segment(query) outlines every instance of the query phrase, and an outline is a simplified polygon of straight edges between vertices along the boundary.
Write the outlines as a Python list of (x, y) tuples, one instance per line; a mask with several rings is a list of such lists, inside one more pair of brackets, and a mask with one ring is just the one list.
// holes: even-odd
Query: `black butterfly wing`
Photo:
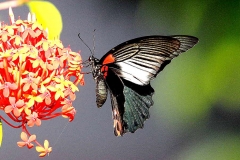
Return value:
[(105, 81), (109, 90), (110, 90), (110, 94), (112, 107), (112, 113), (114, 124), (113, 123), (114, 130), (114, 134), (117, 136), (123, 135), (124, 131), (124, 121), (123, 123), (124, 107), (125, 97), (123, 93), (124, 87), (124, 85), (122, 81), (112, 70), (108, 70), (108, 74), (105, 79)]
[(153, 88), (149, 84), (144, 86), (137, 85), (128, 81), (123, 80), (124, 84), (124, 89), (123, 93), (125, 98), (124, 109), (123, 119), (124, 125), (124, 133), (128, 132), (132, 132), (133, 133), (139, 128), (143, 128), (144, 124), (144, 121), (150, 117), (149, 110), (149, 109), (153, 104), (152, 96), (154, 92)]
[(114, 126), (114, 132), (116, 136), (122, 135), (127, 132), (133, 132), (142, 127), (144, 122), (149, 116), (149, 109), (153, 104), (152, 96), (154, 92), (153, 88), (150, 85), (150, 80), (156, 77), (159, 72), (176, 57), (183, 52), (184, 52), (193, 47), (198, 41), (197, 37), (187, 36), (148, 36), (134, 39), (123, 43), (117, 46), (104, 55), (99, 62), (102, 66), (101, 70), (103, 74), (107, 86), (110, 92), (113, 114)]
[(143, 128), (144, 121), (149, 118), (149, 109), (153, 104), (152, 96), (154, 92), (153, 88), (149, 84), (144, 86), (137, 85), (133, 83), (123, 79), (119, 78), (117, 74), (116, 74), (111, 70), (108, 71), (108, 75), (106, 78), (106, 83), (110, 91), (111, 100), (112, 106), (112, 112), (114, 124), (113, 126), (114, 128), (114, 133), (117, 137), (118, 136), (122, 135), (127, 132), (134, 132), (139, 128)]
[(145, 85), (149, 84), (150, 80), (156, 77), (159, 72), (168, 64), (169, 64), (172, 59), (176, 57), (183, 52), (184, 52), (193, 47), (198, 41), (197, 37), (187, 36), (150, 36), (146, 37), (142, 37), (131, 40), (123, 43), (119, 45), (112, 49), (104, 55), (100, 61), (100, 63), (105, 64), (110, 64), (115, 63), (111, 68), (119, 77), (140, 85)]

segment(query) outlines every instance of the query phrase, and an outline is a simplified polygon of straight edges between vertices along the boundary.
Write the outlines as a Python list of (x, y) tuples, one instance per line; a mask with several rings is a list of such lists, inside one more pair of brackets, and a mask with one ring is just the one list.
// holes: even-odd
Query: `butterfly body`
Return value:
[(127, 132), (134, 132), (139, 128), (143, 128), (144, 121), (149, 118), (149, 109), (153, 104), (152, 96), (154, 91), (149, 82), (156, 77), (160, 71), (162, 71), (166, 65), (170, 63), (172, 59), (176, 57), (181, 53), (186, 51), (194, 46), (198, 41), (197, 37), (187, 36), (148, 36), (134, 39), (123, 43), (110, 50), (99, 60), (91, 55), (89, 59), (92, 67), (92, 72), (96, 85), (96, 102), (98, 107), (100, 107), (105, 103), (109, 91), (110, 95), (114, 125), (113, 124), (115, 136), (121, 136)]

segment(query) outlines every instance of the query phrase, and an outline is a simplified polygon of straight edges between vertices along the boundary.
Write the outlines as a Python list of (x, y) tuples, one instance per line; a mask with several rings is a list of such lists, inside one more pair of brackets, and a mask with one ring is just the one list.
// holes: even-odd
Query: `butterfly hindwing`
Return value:
[(152, 96), (154, 92), (153, 88), (149, 85), (144, 86), (140, 86), (125, 80), (123, 80), (124, 84), (124, 88), (123, 93), (125, 98), (124, 107), (123, 121), (124, 123), (124, 133), (129, 132), (134, 132), (139, 128), (143, 128), (144, 124), (144, 121), (150, 117), (149, 110), (149, 109), (153, 104)]
[(124, 121), (123, 123), (124, 106), (125, 98), (123, 92), (124, 88), (123, 84), (121, 80), (112, 70), (108, 70), (108, 74), (106, 77), (106, 83), (108, 88), (110, 92), (111, 101), (112, 107), (112, 115), (114, 123), (113, 128), (114, 126), (114, 134), (117, 136), (122, 135), (124, 132)]
[(108, 87), (110, 91), (110, 94), (112, 106), (112, 110), (114, 125), (114, 132), (116, 136), (118, 136), (122, 135), (127, 132), (135, 132), (138, 128), (142, 128), (145, 120), (149, 118), (149, 109), (153, 104), (152, 96), (154, 92), (153, 88), (149, 85), (144, 86), (140, 86), (120, 78), (113, 71), (109, 70), (108, 72), (108, 76), (106, 78), (106, 82)]

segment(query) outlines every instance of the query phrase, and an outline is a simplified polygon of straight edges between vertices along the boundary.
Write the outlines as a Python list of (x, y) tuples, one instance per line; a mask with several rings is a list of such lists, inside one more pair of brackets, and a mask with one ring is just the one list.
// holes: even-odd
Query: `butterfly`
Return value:
[(91, 66), (91, 71), (96, 84), (96, 99), (97, 107), (102, 107), (106, 100), (109, 92), (111, 100), (114, 134), (117, 136), (121, 136), (125, 133), (129, 132), (134, 133), (139, 128), (143, 128), (145, 120), (149, 118), (149, 109), (154, 103), (152, 99), (154, 91), (149, 82), (156, 77), (173, 58), (193, 47), (198, 42), (198, 38), (191, 36), (180, 35), (168, 36), (160, 36), (156, 35), (154, 36), (147, 36), (133, 39), (120, 44), (109, 51), (99, 60), (92, 55), (88, 58)]

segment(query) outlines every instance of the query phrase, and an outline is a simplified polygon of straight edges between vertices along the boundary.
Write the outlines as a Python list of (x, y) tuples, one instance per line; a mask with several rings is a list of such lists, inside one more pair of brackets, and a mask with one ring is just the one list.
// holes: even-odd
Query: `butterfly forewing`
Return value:
[(93, 73), (94, 78), (97, 84), (97, 102), (98, 106), (102, 106), (106, 99), (107, 95), (107, 89), (109, 89), (111, 99), (114, 124), (114, 132), (117, 137), (127, 132), (135, 132), (138, 128), (142, 128), (145, 120), (149, 118), (149, 109), (153, 104), (152, 96), (154, 91), (150, 84), (150, 80), (156, 77), (161, 70), (163, 70), (166, 65), (170, 63), (173, 58), (193, 47), (199, 40), (195, 37), (178, 35), (180, 36), (150, 36), (137, 38), (123, 43), (115, 47), (108, 52), (98, 61), (92, 61)]
[(137, 84), (142, 85), (147, 85), (150, 81), (152, 79), (164, 68), (160, 66), (166, 61), (170, 61), (181, 53), (186, 51), (192, 47), (197, 43), (197, 38), (189, 36), (150, 36), (148, 37), (143, 37), (128, 41), (119, 45), (108, 52), (99, 62), (103, 61), (107, 54), (112, 54), (114, 57), (114, 66), (110, 66), (121, 78), (125, 79)]
[(175, 55), (179, 55), (180, 53), (185, 52), (191, 48), (198, 42), (198, 38), (192, 36), (188, 36), (174, 35), (176, 36), (171, 36), (176, 39), (180, 42), (180, 45), (176, 52), (178, 53)]

